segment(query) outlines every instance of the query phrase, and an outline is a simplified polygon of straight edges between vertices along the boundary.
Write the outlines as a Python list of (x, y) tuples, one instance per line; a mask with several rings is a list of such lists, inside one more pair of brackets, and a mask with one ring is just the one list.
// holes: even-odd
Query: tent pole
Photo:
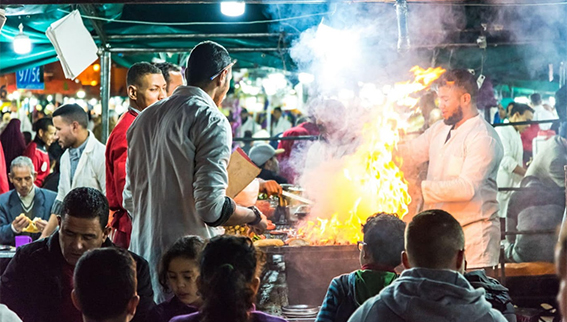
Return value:
[(105, 145), (109, 135), (109, 102), (110, 98), (111, 78), (111, 54), (109, 50), (102, 49), (101, 62), (101, 96), (102, 118), (102, 129), (101, 142)]

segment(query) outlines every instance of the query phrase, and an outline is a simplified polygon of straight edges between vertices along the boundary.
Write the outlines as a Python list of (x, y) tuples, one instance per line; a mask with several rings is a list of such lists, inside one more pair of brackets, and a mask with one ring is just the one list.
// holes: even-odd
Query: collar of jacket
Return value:
[(173, 94), (171, 95), (173, 96), (177, 95), (184, 96), (197, 96), (205, 100), (209, 105), (214, 106), (218, 106), (216, 104), (211, 97), (211, 96), (201, 89), (202, 88), (191, 86), (180, 86), (175, 89)]

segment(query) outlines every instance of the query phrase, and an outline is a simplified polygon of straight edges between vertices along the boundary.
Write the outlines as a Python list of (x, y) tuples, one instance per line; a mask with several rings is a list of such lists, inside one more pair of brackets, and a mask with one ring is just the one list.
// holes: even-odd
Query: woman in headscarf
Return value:
[[(8, 124), (5, 129), (0, 135), (0, 140), (4, 152), (4, 156), (6, 167), (6, 173), (9, 174), (10, 167), (12, 160), (19, 156), (23, 155), (26, 146), (23, 134), (20, 130), (21, 122), (19, 119), (12, 119)], [(14, 189), (11, 183), (10, 185), (10, 189)]]

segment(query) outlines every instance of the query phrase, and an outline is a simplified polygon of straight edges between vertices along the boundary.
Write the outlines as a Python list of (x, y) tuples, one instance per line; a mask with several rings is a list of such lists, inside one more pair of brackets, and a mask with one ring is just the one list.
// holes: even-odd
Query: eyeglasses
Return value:
[(358, 246), (359, 251), (362, 251), (363, 247), (367, 245), (368, 244), (362, 241), (358, 241), (357, 244), (357, 248)]
[(214, 75), (210, 77), (210, 80), (212, 80), (217, 77), (223, 72), (227, 69), (231, 67), (236, 64), (237, 60), (236, 59), (234, 60), (227, 66)]

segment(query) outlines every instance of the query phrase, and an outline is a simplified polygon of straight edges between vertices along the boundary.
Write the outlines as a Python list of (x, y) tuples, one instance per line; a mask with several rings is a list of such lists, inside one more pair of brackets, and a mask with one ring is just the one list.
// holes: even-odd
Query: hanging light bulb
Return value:
[(245, 3), (241, 1), (224, 1), (222, 2), (221, 3), (221, 11), (224, 15), (234, 17), (244, 14), (245, 10)]
[(19, 28), (19, 33), (14, 37), (13, 41), (13, 45), (14, 51), (18, 54), (26, 54), (30, 52), (31, 50), (31, 42), (30, 37), (23, 33), (23, 24), (20, 23)]

